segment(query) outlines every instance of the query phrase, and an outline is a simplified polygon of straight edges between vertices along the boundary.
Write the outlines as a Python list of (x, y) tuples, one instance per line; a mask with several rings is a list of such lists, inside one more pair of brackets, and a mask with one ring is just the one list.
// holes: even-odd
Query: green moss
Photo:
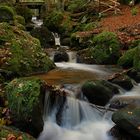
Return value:
[(0, 22), (9, 22), (13, 20), (14, 18), (15, 13), (12, 7), (7, 6), (5, 5), (1, 5), (0, 8)]
[(8, 99), (9, 107), (12, 112), (12, 113), (19, 121), (22, 117), (23, 118), (26, 120), (28, 120), (31, 116), (34, 106), (36, 106), (38, 104), (39, 100), (38, 100), (39, 98), (41, 86), (41, 80), (37, 79), (15, 79), (9, 83), (6, 87), (7, 99)]
[(111, 32), (103, 32), (99, 34), (92, 39), (92, 47), (94, 48), (92, 53), (93, 55), (94, 60), (95, 58), (96, 63), (101, 64), (115, 64), (117, 61), (120, 55), (120, 44), (117, 37), (115, 33)]
[(134, 57), (133, 65), (136, 70), (140, 71), (140, 44), (136, 49), (135, 53), (133, 57)]
[(25, 25), (25, 18), (23, 16), (17, 15), (15, 16), (14, 17), (15, 22), (20, 24)]
[(136, 52), (136, 48), (132, 48), (134, 49), (131, 49), (125, 52), (123, 56), (120, 57), (118, 61), (118, 65), (119, 65), (125, 68), (132, 67), (133, 67), (134, 55), (135, 57)]
[(137, 47), (140, 43), (140, 39), (136, 40), (135, 40), (131, 42), (129, 49), (131, 49)]
[(88, 2), (85, 0), (71, 0), (68, 5), (68, 9), (69, 11), (74, 12), (78, 11), (84, 8), (86, 3)]
[(58, 31), (58, 29), (61, 23), (62, 23), (63, 17), (63, 13), (60, 11), (54, 11), (50, 13), (49, 13), (44, 22), (44, 26), (45, 26), (52, 31)]
[(42, 26), (43, 27), (35, 28), (30, 32), (32, 36), (39, 39), (42, 47), (44, 48), (49, 47), (51, 46), (49, 46), (50, 44), (53, 45), (55, 44), (54, 36), (53, 35), (46, 27)]
[(2, 62), (1, 67), (3, 70), (7, 70), (15, 73), (19, 75), (23, 75), (28, 74), (34, 72), (48, 71), (55, 67), (54, 63), (53, 63), (43, 51), (40, 44), (39, 40), (38, 40), (35, 38), (34, 38), (28, 33), (14, 26), (11, 26), (6, 23), (1, 23), (0, 26), (0, 33), (1, 31), (0, 41), (3, 42), (1, 46), (1, 52), (6, 60), (2, 61), (2, 57), (1, 60)]

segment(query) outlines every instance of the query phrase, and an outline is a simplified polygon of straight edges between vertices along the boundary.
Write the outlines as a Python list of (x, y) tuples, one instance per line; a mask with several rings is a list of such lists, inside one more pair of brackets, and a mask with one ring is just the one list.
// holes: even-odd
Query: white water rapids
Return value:
[[(106, 114), (101, 114), (101, 112), (94, 108), (84, 101), (81, 101), (72, 96), (68, 97), (66, 97), (66, 101), (64, 104), (63, 108), (61, 108), (62, 112), (61, 113), (61, 125), (57, 125), (57, 116), (58, 108), (60, 107), (60, 103), (58, 99), (54, 107), (50, 108), (51, 103), (50, 102), (50, 94), (46, 93), (45, 101), (44, 114), (43, 118), (44, 120), (44, 126), (43, 130), (38, 139), (39, 140), (114, 140), (114, 138), (108, 135), (108, 131), (112, 128), (114, 124), (111, 120), (111, 115)], [(56, 63), (57, 67), (61, 69), (83, 70), (82, 71), (81, 75), (84, 75), (85, 72), (87, 76), (90, 71), (90, 77), (91, 77), (96, 74), (96, 76), (99, 75), (103, 78), (110, 75), (114, 72), (108, 68), (106, 68), (102, 66), (93, 65), (81, 64), (76, 64), (76, 53), (67, 51), (69, 55), (70, 61), (72, 63)], [(129, 92), (124, 95), (122, 95), (114, 97), (112, 101), (115, 100), (119, 99), (124, 100), (129, 100), (133, 98), (133, 100), (140, 99), (140, 94), (139, 96), (140, 89), (140, 85), (139, 87), (135, 87), (132, 91)], [(55, 38), (55, 42), (57, 46), (63, 47), (61, 45), (59, 36), (55, 36), (58, 34), (54, 34)], [(54, 52), (50, 52), (50, 57), (53, 59)], [(91, 79), (88, 77), (83, 78), (86, 80)], [(39, 22), (34, 22), (39, 26), (41, 25), (37, 23)], [(60, 79), (65, 82), (67, 82), (63, 79)], [(62, 75), (65, 79), (64, 75)], [(79, 76), (78, 78), (81, 80)], [(67, 84), (69, 83), (64, 83)]]
[(112, 124), (109, 120), (103, 119), (102, 114), (97, 110), (91, 107), (87, 102), (78, 100), (73, 97), (66, 97), (66, 101), (63, 108), (62, 117), (62, 123), (60, 127), (56, 122), (56, 117), (57, 107), (54, 107), (52, 112), (49, 110), (50, 100), (48, 93), (47, 93), (45, 101), (46, 107), (45, 105), (44, 122), (44, 127), (43, 131), (40, 135), (38, 139), (39, 140), (109, 140), (113, 139), (106, 133), (111, 129), (112, 125)]

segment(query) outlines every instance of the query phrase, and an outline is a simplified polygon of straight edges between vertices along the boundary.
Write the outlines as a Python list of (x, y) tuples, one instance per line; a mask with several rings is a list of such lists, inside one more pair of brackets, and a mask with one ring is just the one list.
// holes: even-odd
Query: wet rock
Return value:
[(85, 49), (78, 51), (76, 57), (76, 59), (77, 63), (81, 63), (90, 64), (95, 64), (96, 63), (94, 59), (90, 53), (89, 49)]
[(119, 94), (118, 88), (110, 83), (110, 82), (102, 80), (103, 81), (96, 80), (98, 81), (89, 81), (84, 83), (82, 87), (82, 91), (85, 96), (86, 96), (89, 101), (90, 102), (94, 104), (101, 105), (103, 106), (106, 105), (113, 95), (117, 94), (118, 92)]
[(66, 51), (60, 51), (62, 50), (55, 52), (54, 57), (54, 62), (64, 62), (62, 61), (67, 62), (69, 61), (69, 57)]
[(64, 46), (70, 46), (70, 41), (71, 41), (69, 37), (65, 38), (62, 38), (61, 41), (61, 45)]
[(135, 137), (130, 134), (116, 125), (112, 128), (111, 129), (109, 132), (109, 135), (114, 136), (112, 137), (116, 139), (114, 140), (137, 140), (139, 139)]
[(122, 74), (117, 74), (114, 78), (109, 80), (111, 82), (118, 85), (124, 89), (127, 90), (131, 90), (133, 88), (133, 84), (131, 79), (126, 75)]
[(131, 69), (131, 70), (127, 72), (127, 74), (130, 78), (134, 79), (137, 83), (140, 83), (140, 72), (134, 69)]
[(138, 106), (132, 105), (123, 109), (119, 110), (112, 115), (112, 119), (115, 124), (117, 124), (118, 127), (124, 130), (128, 133), (135, 137), (140, 138), (140, 116), (139, 118), (140, 114), (140, 107)]
[(128, 103), (124, 103), (118, 100), (114, 101), (112, 101), (109, 106), (110, 107), (116, 109), (120, 109), (125, 107), (129, 104)]

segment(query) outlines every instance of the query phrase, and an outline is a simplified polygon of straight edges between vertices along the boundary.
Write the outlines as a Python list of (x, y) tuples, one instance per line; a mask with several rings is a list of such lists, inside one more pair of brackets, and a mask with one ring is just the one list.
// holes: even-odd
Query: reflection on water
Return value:
[(56, 63), (56, 65), (58, 68), (47, 73), (42, 74), (38, 75), (37, 76), (42, 79), (43, 79), (49, 83), (50, 84), (56, 84), (54, 85), (61, 84), (68, 84), (83, 83), (85, 81), (89, 80), (106, 79), (115, 72), (110, 69), (103, 67), (105, 66), (91, 65), (83, 64), (71, 63), (67, 63), (63, 62), (65, 63)]

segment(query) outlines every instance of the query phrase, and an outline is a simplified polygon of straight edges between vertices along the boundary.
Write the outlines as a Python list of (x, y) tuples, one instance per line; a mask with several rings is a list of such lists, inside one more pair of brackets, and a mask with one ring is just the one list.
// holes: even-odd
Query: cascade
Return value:
[[(112, 140), (111, 136), (108, 136), (107, 133), (113, 125), (109, 120), (103, 117), (103, 114), (99, 113), (101, 112), (89, 105), (88, 102), (77, 99), (74, 95), (75, 94), (70, 94), (70, 95), (66, 97), (65, 103), (63, 105), (61, 112), (61, 124), (58, 125), (56, 118), (56, 115), (60, 109), (58, 109), (60, 105), (60, 99), (56, 99), (51, 111), (50, 110), (50, 95), (47, 91), (46, 95), (44, 112), (44, 128), (38, 139), (39, 140)], [(58, 97), (61, 98), (63, 97)]]

